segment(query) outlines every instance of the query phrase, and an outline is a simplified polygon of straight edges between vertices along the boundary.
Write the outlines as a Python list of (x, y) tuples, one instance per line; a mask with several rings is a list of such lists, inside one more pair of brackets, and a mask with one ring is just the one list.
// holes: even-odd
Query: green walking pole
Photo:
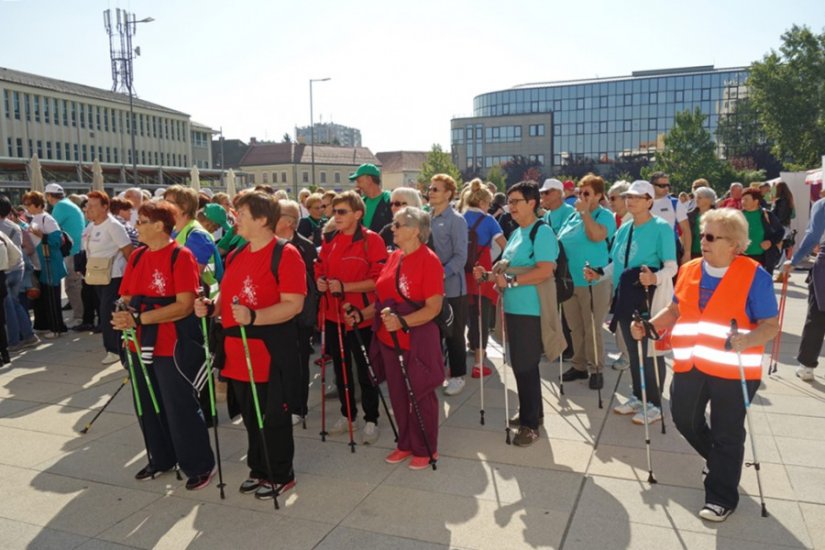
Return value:
[[(218, 485), (221, 499), (225, 499), (225, 485), (222, 474), (222, 466), (218, 430), (218, 416), (216, 410), (216, 401), (212, 368), (213, 366), (211, 353), (209, 349), (208, 331), (206, 317), (201, 317), (201, 325), (204, 341), (203, 345), (207, 367), (207, 378), (211, 412), (212, 424), (214, 432), (215, 446), (216, 451), (219, 481)], [(202, 291), (200, 298), (204, 298)]]
[[(278, 496), (274, 489), (275, 484), (264, 431), (264, 420), (262, 415), (257, 392), (247, 338), (245, 325), (239, 325), (250, 384), (252, 394), (263, 452), (268, 474), (270, 479), (268, 480), (273, 486), (273, 500), (275, 510), (279, 509)], [(239, 299), (236, 295), (232, 300), (233, 305), (239, 305)]]

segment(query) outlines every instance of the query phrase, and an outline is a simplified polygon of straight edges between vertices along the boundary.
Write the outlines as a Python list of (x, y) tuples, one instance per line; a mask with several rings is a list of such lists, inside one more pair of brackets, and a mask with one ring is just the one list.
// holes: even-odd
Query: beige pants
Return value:
[[(595, 372), (600, 372), (604, 367), (604, 348), (602, 334), (602, 325), (609, 310), (611, 295), (611, 285), (606, 282), (592, 286), (593, 308), (594, 315), (591, 314), (591, 300), (590, 287), (575, 287), (573, 296), (563, 304), (563, 311), (571, 331), (571, 337), (573, 341), (574, 355), (572, 359), (572, 366), (577, 370)], [(592, 326), (595, 330), (596, 350), (594, 350), (594, 340)]]

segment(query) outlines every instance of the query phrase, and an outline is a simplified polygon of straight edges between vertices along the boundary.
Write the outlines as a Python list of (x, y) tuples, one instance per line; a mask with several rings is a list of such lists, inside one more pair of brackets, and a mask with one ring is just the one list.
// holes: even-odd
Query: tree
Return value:
[(493, 166), (487, 171), (486, 180), (493, 183), (496, 187), (499, 192), (503, 192), (506, 191), (506, 174), (503, 169), (502, 166), (497, 164)]
[(290, 134), (287, 131), (282, 137), (282, 143), (291, 143), (292, 141)]
[(675, 115), (674, 125), (664, 139), (664, 150), (657, 155), (656, 161), (652, 169), (643, 169), (641, 173), (646, 175), (654, 171), (663, 171), (669, 174), (673, 192), (690, 191), (690, 186), (695, 179), (705, 178), (714, 186), (719, 187), (726, 183), (721, 181), (725, 164), (716, 157), (716, 146), (709, 133), (704, 127), (705, 116), (698, 107), (693, 111), (686, 110)]
[(532, 180), (540, 183), (543, 178), (541, 170), (543, 166), (538, 160), (531, 160), (522, 155), (514, 155), (511, 159), (501, 166), (506, 175), (506, 189), (517, 183), (524, 180)]
[(559, 171), (563, 173), (569, 179), (578, 180), (589, 173), (598, 174), (595, 161), (591, 158), (583, 155), (577, 155), (563, 161)]
[(819, 165), (820, 156), (825, 150), (825, 32), (816, 36), (808, 27), (795, 25), (782, 35), (783, 42), (778, 51), (773, 50), (762, 59), (751, 64), (748, 82), (749, 92), (767, 137), (773, 141), (773, 153), (789, 167), (802, 168)]
[(735, 102), (733, 110), (729, 114), (720, 117), (716, 133), (717, 142), (724, 146), (725, 156), (735, 169), (740, 170), (744, 169), (763, 170), (772, 177), (777, 177), (783, 165), (771, 152), (773, 144), (767, 137), (760, 121), (758, 112), (752, 100), (746, 97)]
[(631, 182), (641, 178), (642, 169), (649, 167), (651, 163), (650, 157), (646, 154), (634, 154), (632, 155), (624, 155), (620, 156), (611, 164), (607, 174), (607, 180), (615, 182), (621, 180)]
[(456, 182), (460, 188), (463, 181), (459, 170), (452, 161), (450, 154), (443, 151), (442, 147), (438, 144), (433, 144), (432, 148), (421, 168), (421, 173), (418, 178), (418, 183), (422, 185), (429, 184), (433, 175), (441, 173), (450, 175)]

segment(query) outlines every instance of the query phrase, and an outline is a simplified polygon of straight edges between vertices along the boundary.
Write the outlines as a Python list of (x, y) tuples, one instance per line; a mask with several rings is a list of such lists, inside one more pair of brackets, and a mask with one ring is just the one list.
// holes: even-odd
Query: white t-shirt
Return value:
[(659, 199), (655, 199), (651, 211), (652, 214), (662, 218), (667, 221), (673, 229), (677, 223), (687, 220), (687, 209), (684, 203), (676, 201), (676, 207), (675, 211), (670, 197), (667, 195)]
[(89, 223), (84, 230), (82, 236), (82, 249), (85, 250), (88, 258), (115, 258), (112, 265), (112, 278), (118, 278), (123, 276), (126, 263), (126, 259), (119, 250), (132, 244), (125, 227), (110, 214), (106, 220), (99, 224)]

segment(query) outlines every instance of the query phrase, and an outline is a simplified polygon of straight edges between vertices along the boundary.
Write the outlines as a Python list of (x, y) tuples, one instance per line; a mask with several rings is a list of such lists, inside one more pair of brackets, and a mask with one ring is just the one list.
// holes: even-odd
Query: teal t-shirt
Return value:
[[(508, 261), (511, 267), (534, 267), (537, 262), (556, 262), (559, 253), (558, 242), (554, 233), (547, 224), (542, 224), (537, 230), (534, 243), (530, 240), (531, 225), (527, 227), (520, 227), (513, 231), (502, 254), (502, 258)], [(504, 289), (504, 308), (506, 313), (522, 315), (540, 316), (540, 307), (538, 294), (535, 285), (521, 285), (517, 287)]]
[(385, 201), (389, 202), (390, 198), (390, 191), (384, 191), (372, 199), (364, 197), (365, 209), (365, 214), (363, 220), (363, 225), (368, 228), (370, 227), (377, 207), (381, 201)]
[(574, 207), (567, 203), (563, 203), (560, 207), (552, 211), (546, 212), (543, 218), (545, 222), (551, 227), (557, 236), (558, 236), (560, 230), (570, 216), (576, 213), (576, 211)]
[[(639, 226), (635, 226), (632, 221), (622, 224), (617, 233), (611, 251), (611, 257), (614, 263), (613, 280), (615, 289), (618, 285), (620, 277), (624, 269), (639, 267), (643, 265), (653, 268), (661, 268), (665, 261), (676, 261), (676, 250), (674, 230), (666, 220), (653, 215), (651, 219)], [(628, 240), (630, 240), (629, 260), (625, 266), (625, 257), (628, 246)], [(633, 231), (631, 238), (630, 234), (632, 227)]]
[(764, 228), (762, 221), (762, 210), (758, 209), (754, 211), (749, 211), (741, 210), (748, 224), (748, 235), (750, 243), (745, 251), (745, 255), (759, 256), (765, 252), (761, 247), (761, 243), (765, 240), (764, 235), (765, 235)]
[(62, 230), (66, 232), (73, 240), (71, 252), (72, 255), (79, 253), (81, 249), (81, 239), (83, 231), (86, 225), (86, 221), (83, 213), (80, 208), (76, 205), (68, 198), (64, 198), (57, 202), (52, 209), (52, 215)]
[(581, 214), (577, 212), (568, 218), (562, 227), (558, 235), (559, 240), (564, 247), (574, 285), (580, 287), (589, 285), (584, 278), (583, 273), (585, 262), (589, 262), (593, 268), (604, 268), (609, 262), (609, 255), (607, 243), (616, 234), (616, 227), (615, 216), (608, 210), (600, 206), (591, 213), (593, 220), (607, 229), (606, 239), (598, 242), (591, 241), (586, 234), (585, 227)]

